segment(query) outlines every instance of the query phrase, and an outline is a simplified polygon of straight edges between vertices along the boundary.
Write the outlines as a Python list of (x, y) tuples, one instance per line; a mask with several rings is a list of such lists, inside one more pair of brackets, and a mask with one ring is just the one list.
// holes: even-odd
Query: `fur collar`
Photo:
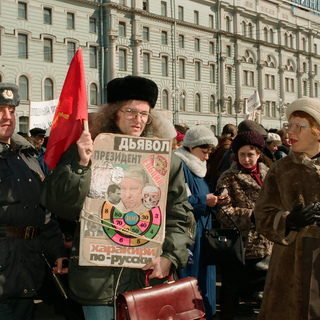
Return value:
[(185, 163), (192, 173), (201, 178), (205, 177), (207, 169), (206, 165), (206, 161), (202, 161), (198, 158), (182, 147), (173, 151), (176, 155), (178, 157)]
[(289, 155), (294, 163), (299, 164), (305, 165), (310, 168), (314, 168), (319, 169), (320, 165), (320, 158), (311, 159), (304, 153), (290, 151)]
[[(237, 178), (238, 180), (243, 181), (247, 184), (252, 186), (252, 187), (260, 189), (261, 188), (258, 184), (256, 180), (249, 175), (251, 174), (245, 173), (243, 172), (241, 168), (236, 161), (233, 161), (233, 162), (229, 170), (225, 172), (230, 172), (234, 174)], [(268, 167), (264, 164), (262, 162), (258, 162), (258, 164), (260, 167), (260, 171), (261, 181), (263, 182), (266, 176), (268, 169)]]

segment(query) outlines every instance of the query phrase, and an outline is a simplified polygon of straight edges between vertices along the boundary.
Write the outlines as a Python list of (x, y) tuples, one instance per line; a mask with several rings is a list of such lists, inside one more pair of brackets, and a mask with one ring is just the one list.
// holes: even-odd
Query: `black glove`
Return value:
[(286, 221), (286, 226), (287, 230), (299, 231), (299, 229), (308, 225), (310, 225), (314, 223), (316, 219), (315, 214), (319, 213), (320, 205), (319, 203), (312, 203), (308, 205), (304, 207), (303, 208), (303, 204), (294, 207), (290, 214), (287, 216)]

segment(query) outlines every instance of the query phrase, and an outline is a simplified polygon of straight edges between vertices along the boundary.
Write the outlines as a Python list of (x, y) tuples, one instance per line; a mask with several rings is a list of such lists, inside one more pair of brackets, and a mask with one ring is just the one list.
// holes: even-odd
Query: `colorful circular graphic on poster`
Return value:
[[(104, 224), (103, 230), (112, 241), (119, 245), (131, 247), (141, 246), (148, 242), (156, 236), (160, 229), (162, 220), (160, 206), (154, 208), (139, 215), (132, 211), (124, 213), (119, 210), (109, 202), (105, 201), (102, 207), (102, 224)], [(133, 233), (146, 238), (144, 239), (135, 237), (132, 233)], [(108, 227), (109, 223), (118, 230), (115, 230)], [(130, 231), (130, 234), (126, 233), (125, 230)]]

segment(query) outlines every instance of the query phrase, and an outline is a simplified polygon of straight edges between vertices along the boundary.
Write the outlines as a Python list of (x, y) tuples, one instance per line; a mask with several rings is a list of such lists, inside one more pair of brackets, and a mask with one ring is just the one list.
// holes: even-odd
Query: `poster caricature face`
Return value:
[[(112, 266), (140, 268), (153, 259), (161, 254), (161, 249), (165, 234), (165, 213), (171, 151), (170, 141), (165, 140), (142, 138), (135, 138), (130, 136), (107, 134), (100, 134), (94, 141), (93, 159), (91, 187), (81, 215), (80, 251), (79, 264), (84, 265)], [(89, 225), (92, 230), (92, 223), (96, 224), (98, 230), (94, 233), (89, 231)], [(96, 219), (98, 214), (100, 221)]]

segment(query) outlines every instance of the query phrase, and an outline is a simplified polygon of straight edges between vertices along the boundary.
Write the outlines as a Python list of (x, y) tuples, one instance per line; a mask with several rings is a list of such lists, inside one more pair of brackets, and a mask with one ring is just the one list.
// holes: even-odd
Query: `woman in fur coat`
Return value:
[(286, 126), (293, 147), (288, 156), (276, 162), (269, 171), (256, 204), (255, 214), (257, 230), (269, 239), (275, 243), (272, 254), (261, 308), (258, 319), (265, 320), (285, 320), (320, 319), (320, 289), (319, 285), (320, 269), (320, 230), (319, 226), (320, 202), (320, 103), (318, 99), (302, 98), (293, 102), (287, 109), (287, 118), (289, 122)]
[[(192, 255), (187, 265), (182, 271), (178, 271), (179, 278), (191, 276), (197, 278), (204, 302), (206, 311), (206, 319), (211, 320), (216, 312), (216, 273), (215, 266), (206, 266), (202, 264), (203, 257), (202, 242), (206, 221), (207, 207), (213, 207), (217, 204), (218, 198), (209, 192), (209, 188), (204, 178), (207, 170), (206, 163), (212, 148), (218, 141), (211, 130), (203, 126), (198, 125), (193, 127), (188, 130), (182, 143), (183, 147), (175, 150), (175, 154), (182, 160), (185, 177), (189, 203), (193, 206), (196, 223), (196, 233), (195, 244), (189, 248)], [(209, 226), (211, 229), (211, 220)]]
[[(222, 228), (234, 228), (234, 226), (225, 214), (229, 215), (241, 230), (242, 238), (244, 243), (246, 264), (245, 266), (240, 265), (224, 266), (221, 271), (222, 275), (222, 289), (220, 298), (221, 306), (221, 319), (228, 320), (233, 319), (235, 309), (241, 289), (245, 287), (252, 295), (254, 291), (263, 290), (265, 275), (266, 277), (266, 270), (257, 270), (257, 264), (262, 262), (271, 254), (272, 246), (271, 242), (269, 241), (256, 231), (253, 218), (253, 214), (255, 203), (268, 170), (267, 166), (258, 161), (265, 146), (264, 138), (256, 132), (252, 131), (246, 131), (238, 134), (232, 142), (231, 147), (235, 156), (235, 160), (232, 164), (229, 170), (223, 173), (217, 184), (217, 188), (229, 188), (229, 197), (222, 201), (220, 204), (221, 209), (217, 211), (216, 216), (220, 223)], [(260, 281), (260, 288), (257, 288), (259, 283), (251, 281), (258, 278)], [(248, 275), (249, 279), (245, 276)]]

